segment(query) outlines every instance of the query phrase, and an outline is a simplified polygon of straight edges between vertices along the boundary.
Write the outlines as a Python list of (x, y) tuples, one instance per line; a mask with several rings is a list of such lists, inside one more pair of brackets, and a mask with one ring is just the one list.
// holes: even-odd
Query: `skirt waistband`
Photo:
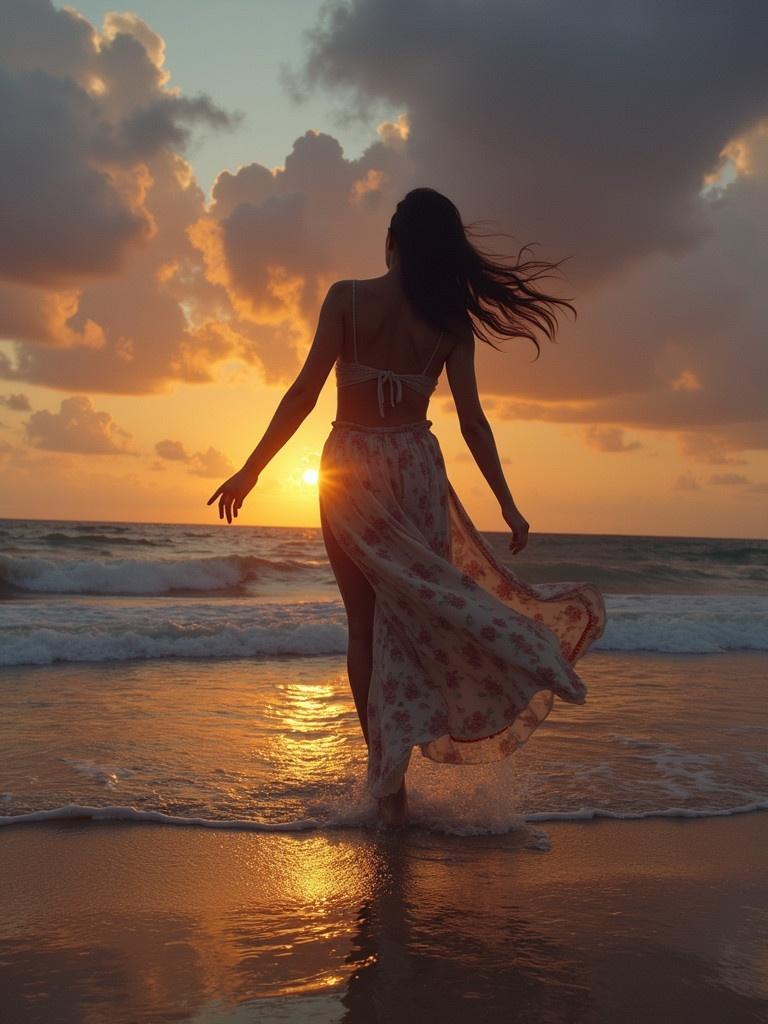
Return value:
[(429, 430), (432, 425), (432, 420), (423, 420), (404, 424), (380, 426), (369, 426), (351, 421), (339, 420), (333, 420), (331, 424), (332, 428), (342, 429), (375, 434), (409, 432), (424, 430)]

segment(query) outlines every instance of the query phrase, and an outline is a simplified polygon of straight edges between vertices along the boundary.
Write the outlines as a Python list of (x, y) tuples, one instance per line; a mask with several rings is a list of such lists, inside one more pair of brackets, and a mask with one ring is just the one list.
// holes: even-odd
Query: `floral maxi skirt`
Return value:
[(605, 631), (605, 601), (596, 586), (586, 583), (528, 584), (501, 563), (474, 526), (448, 480), (442, 453), (429, 421), (393, 427), (367, 427), (336, 420), (322, 451), (319, 495), (322, 512), (337, 542), (374, 587), (373, 665), (367, 710), (369, 738), (367, 786), (376, 798), (398, 790), (415, 745), (432, 761), (470, 765), (502, 759), (520, 747), (550, 712), (555, 694), (568, 703), (583, 704), (587, 688), (572, 666)]

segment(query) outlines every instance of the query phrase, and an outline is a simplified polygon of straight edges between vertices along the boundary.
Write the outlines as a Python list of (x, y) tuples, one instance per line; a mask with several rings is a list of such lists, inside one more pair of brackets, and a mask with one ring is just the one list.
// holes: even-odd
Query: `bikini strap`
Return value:
[(354, 361), (358, 362), (357, 342), (356, 333), (356, 309), (355, 288), (356, 282), (353, 278), (352, 283), (352, 313), (353, 335), (353, 343)]
[(442, 330), (435, 346), (426, 363), (422, 371), (422, 375), (426, 375), (426, 371), (438, 350), (443, 337), (444, 332)]

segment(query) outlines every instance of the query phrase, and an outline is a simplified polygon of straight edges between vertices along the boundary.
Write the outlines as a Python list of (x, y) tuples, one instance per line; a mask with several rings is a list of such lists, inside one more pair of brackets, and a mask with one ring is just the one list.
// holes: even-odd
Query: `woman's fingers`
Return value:
[(515, 554), (522, 550), (527, 545), (527, 531), (513, 531), (513, 539), (510, 543), (509, 547)]
[(228, 523), (231, 523), (233, 518), (237, 518), (238, 512), (244, 501), (244, 497), (239, 495), (233, 491), (227, 491), (226, 484), (222, 484), (208, 500), (207, 504), (210, 505), (218, 498), (218, 510), (220, 519), (226, 518)]

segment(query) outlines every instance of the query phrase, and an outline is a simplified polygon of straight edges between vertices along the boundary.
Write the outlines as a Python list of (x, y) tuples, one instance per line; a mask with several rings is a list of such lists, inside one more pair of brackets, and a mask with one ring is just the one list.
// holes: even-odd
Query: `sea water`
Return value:
[[(373, 825), (373, 806), (364, 793), (365, 749), (345, 673), (346, 620), (318, 529), (24, 520), (0, 520), (0, 822), (71, 816), (132, 817), (208, 826), (287, 830)], [(508, 534), (487, 533), (486, 537), (501, 560), (528, 582), (592, 581), (605, 595), (609, 620), (604, 635), (577, 665), (590, 690), (584, 707), (559, 702), (525, 747), (499, 764), (466, 768), (432, 764), (415, 751), (409, 775), (411, 815), (416, 827), (466, 833), (508, 831), (559, 818), (729, 815), (768, 807), (768, 710), (768, 540), (535, 533), (520, 556), (508, 552)]]

